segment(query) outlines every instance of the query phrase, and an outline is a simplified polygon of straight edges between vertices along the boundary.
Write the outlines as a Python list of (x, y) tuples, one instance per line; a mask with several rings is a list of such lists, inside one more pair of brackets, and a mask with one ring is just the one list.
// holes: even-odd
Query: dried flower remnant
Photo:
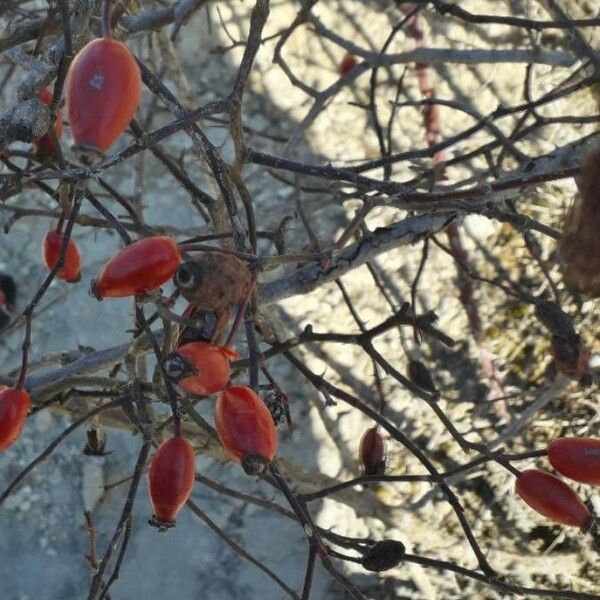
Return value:
[(245, 262), (231, 255), (215, 252), (205, 252), (196, 259), (186, 261), (180, 265), (174, 276), (174, 284), (189, 303), (203, 310), (222, 312), (243, 301), (249, 293), (252, 281), (250, 270)]
[(364, 554), (361, 561), (362, 566), (367, 570), (375, 572), (379, 572), (389, 570), (397, 566), (402, 560), (405, 554), (405, 547), (402, 542), (394, 540), (385, 540), (374, 543)]

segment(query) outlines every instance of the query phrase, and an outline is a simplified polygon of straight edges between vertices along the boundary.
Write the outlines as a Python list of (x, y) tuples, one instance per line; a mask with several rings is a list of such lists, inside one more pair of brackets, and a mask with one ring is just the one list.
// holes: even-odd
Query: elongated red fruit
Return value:
[(366, 475), (379, 475), (384, 473), (385, 469), (385, 448), (383, 439), (379, 433), (376, 426), (365, 431), (360, 441), (359, 454), (359, 458)]
[(536, 469), (530, 469), (520, 473), (516, 480), (515, 491), (532, 509), (551, 520), (560, 523), (585, 529), (589, 524), (592, 518), (587, 508), (576, 493), (564, 482), (548, 472)]
[(10, 388), (4, 388), (0, 393), (0, 451), (5, 450), (17, 440), (23, 429), (30, 406), (30, 400), (29, 395), (24, 389)]
[(150, 467), (148, 479), (151, 501), (154, 515), (150, 523), (162, 529), (166, 529), (175, 525), (177, 515), (190, 496), (194, 484), (195, 464), (193, 447), (187, 440), (181, 437), (173, 437), (162, 443), (154, 456)]
[(69, 121), (76, 144), (82, 148), (104, 153), (123, 132), (133, 117), (139, 104), (141, 89), (141, 74), (133, 55), (123, 43), (111, 38), (99, 38), (90, 42), (76, 55), (69, 69), (66, 96)]
[(572, 480), (588, 484), (600, 485), (600, 439), (585, 437), (566, 437), (553, 440), (548, 446), (547, 451), (549, 461), (558, 472)]
[[(240, 357), (236, 352), (226, 347), (215, 346), (205, 342), (193, 342), (179, 347), (176, 351), (165, 358), (165, 367), (169, 376), (176, 380), (183, 389), (192, 394), (199, 395), (209, 395), (221, 391), (227, 386), (230, 376), (230, 360)], [(190, 376), (190, 371), (196, 371)]]
[(171, 278), (181, 261), (179, 250), (174, 240), (166, 236), (157, 236), (139, 240), (124, 248), (112, 258), (108, 262), (97, 279), (92, 281), (91, 290), (98, 300), (107, 297), (125, 297), (151, 291), (159, 287)]
[(345, 75), (357, 66), (358, 62), (356, 57), (352, 54), (348, 52), (344, 56), (338, 66), (338, 71), (340, 75)]
[[(57, 272), (56, 277), (70, 283), (78, 282), (81, 278), (81, 258), (76, 244), (70, 237), (67, 247), (63, 267)], [(44, 261), (46, 266), (50, 271), (55, 266), (58, 260), (64, 237), (63, 233), (51, 230), (44, 237), (42, 250)]]
[[(32, 144), (35, 150), (45, 155), (51, 155), (55, 153), (55, 148), (49, 133), (47, 133), (39, 139), (33, 140)], [(60, 112), (57, 108), (55, 115), (54, 129), (57, 140), (61, 139), (63, 131), (63, 120)], [(51, 103), (53, 96), (49, 89), (43, 89), (39, 94), (40, 101), (49, 106)]]
[(272, 417), (266, 405), (261, 399), (249, 386), (231, 386), (222, 391), (218, 398), (215, 410), (215, 426), (222, 445), (233, 460), (241, 463), (246, 455), (254, 455), (271, 462), (275, 456), (277, 448), (277, 434)]

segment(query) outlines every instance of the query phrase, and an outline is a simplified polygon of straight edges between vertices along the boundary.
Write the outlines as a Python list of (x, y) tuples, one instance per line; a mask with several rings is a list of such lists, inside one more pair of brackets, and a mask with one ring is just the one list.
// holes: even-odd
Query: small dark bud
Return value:
[(287, 396), (277, 389), (275, 389), (264, 397), (264, 401), (270, 412), (274, 422), (277, 426), (282, 420), (286, 413), (286, 405), (288, 404), (288, 400)]
[(414, 384), (431, 393), (437, 394), (437, 390), (434, 383), (430, 372), (424, 364), (417, 360), (410, 360), (408, 366), (408, 372), (409, 378)]
[(253, 454), (247, 454), (242, 458), (241, 465), (245, 473), (253, 476), (262, 474), (266, 469), (270, 461), (259, 455)]
[(551, 339), (551, 349), (556, 370), (571, 378), (579, 380), (583, 388), (590, 383), (591, 377), (589, 373), (589, 364), (590, 356), (588, 351), (582, 347), (578, 336), (570, 339), (565, 339), (554, 334)]
[(10, 323), (11, 319), (11, 311), (13, 311), (15, 307), (17, 290), (13, 278), (6, 274), (0, 273), (0, 331)]
[(382, 475), (385, 471), (385, 445), (383, 440), (376, 427), (367, 430), (363, 435), (360, 442), (359, 453), (359, 459), (362, 465), (365, 475)]
[(17, 289), (16, 284), (13, 278), (9, 275), (0, 272), (0, 297), (3, 297), (3, 301), (2, 304), (6, 305), (9, 310), (13, 310), (15, 306), (17, 294)]
[(541, 301), (536, 304), (535, 309), (535, 315), (540, 322), (554, 335), (566, 339), (576, 338), (577, 336), (570, 317), (564, 312), (560, 306), (552, 302), (546, 301)]
[(383, 540), (372, 545), (364, 554), (361, 561), (362, 567), (369, 571), (378, 572), (389, 570), (397, 566), (402, 560), (405, 554), (405, 547), (402, 542), (394, 540)]
[(557, 335), (553, 335), (551, 341), (552, 352), (558, 367), (561, 372), (568, 372), (576, 370), (579, 361), (580, 351), (580, 347), (578, 343), (574, 343), (566, 340)]
[(86, 433), (87, 440), (83, 450), (83, 454), (90, 456), (104, 456), (108, 454), (105, 450), (107, 438), (104, 429), (92, 427), (87, 430)]

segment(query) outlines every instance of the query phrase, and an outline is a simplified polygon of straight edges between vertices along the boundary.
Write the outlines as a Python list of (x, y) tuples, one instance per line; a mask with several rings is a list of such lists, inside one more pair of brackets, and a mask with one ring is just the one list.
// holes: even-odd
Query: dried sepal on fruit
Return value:
[(596, 148), (583, 158), (580, 174), (576, 180), (579, 191), (565, 219), (563, 235), (559, 243), (558, 250), (564, 282), (570, 288), (593, 297), (600, 297), (600, 237), (598, 233), (600, 229), (600, 148)]
[(222, 445), (232, 459), (240, 464), (247, 455), (253, 455), (253, 462), (256, 463), (256, 456), (267, 462), (272, 461), (276, 454), (277, 446), (277, 432), (271, 414), (263, 401), (249, 386), (230, 386), (220, 393), (215, 408), (215, 426)]
[[(56, 274), (56, 277), (70, 283), (75, 283), (81, 280), (81, 257), (76, 244), (72, 238), (69, 238), (64, 258), (63, 265)], [(59, 258), (61, 249), (64, 239), (64, 235), (61, 231), (51, 230), (46, 233), (43, 242), (42, 251), (44, 262), (48, 270), (52, 270), (55, 266)]]
[(175, 273), (173, 280), (175, 285), (188, 302), (203, 310), (221, 312), (244, 301), (250, 292), (252, 281), (252, 276), (247, 263), (232, 255), (216, 252), (204, 252), (194, 260), (188, 260), (181, 264)]
[(83, 150), (103, 154), (124, 131), (133, 117), (139, 105), (142, 83), (140, 70), (133, 56), (125, 44), (112, 38), (99, 38), (90, 42), (78, 52), (70, 66), (66, 86), (66, 95), (69, 123), (77, 146)]
[(104, 456), (111, 453), (106, 451), (107, 436), (104, 428), (100, 426), (96, 426), (92, 425), (87, 427), (86, 434), (86, 442), (83, 449), (83, 454), (90, 456)]
[(165, 372), (182, 388), (191, 394), (203, 396), (213, 394), (222, 390), (227, 386), (230, 376), (230, 361), (239, 358), (238, 354), (230, 348), (217, 346), (204, 342), (193, 342), (179, 347), (176, 351), (168, 355), (164, 360)]
[(6, 387), (0, 391), (0, 451), (5, 450), (17, 440), (23, 430), (30, 407), (30, 400), (28, 392), (23, 389)]
[(375, 543), (366, 550), (361, 560), (362, 567), (368, 570), (374, 572), (386, 571), (395, 567), (401, 562), (406, 552), (405, 546), (402, 542), (395, 540), (384, 540)]
[(171, 278), (182, 260), (175, 240), (166, 236), (156, 236), (137, 241), (124, 248), (112, 258), (105, 265), (98, 278), (91, 282), (91, 291), (98, 300), (108, 297), (127, 297), (155, 290)]
[(359, 447), (359, 459), (365, 474), (366, 475), (380, 475), (384, 474), (386, 461), (385, 454), (385, 444), (383, 439), (379, 432), (377, 426), (366, 430), (361, 439)]
[(194, 484), (195, 466), (194, 450), (191, 444), (183, 437), (175, 436), (163, 442), (159, 447), (152, 460), (148, 477), (150, 495), (153, 511), (153, 518), (148, 522), (162, 531), (174, 527), (177, 516), (179, 512), (189, 498)]
[(547, 447), (547, 455), (550, 462), (556, 471), (572, 480), (587, 484), (600, 485), (600, 439), (587, 437), (564, 437), (553, 440)]
[(175, 336), (175, 340), (174, 347), (178, 348), (188, 343), (197, 342), (206, 342), (212, 344), (218, 344), (223, 334), (226, 321), (220, 320), (214, 311), (205, 311), (189, 303), (182, 315), (182, 318), (192, 323), (189, 324), (178, 324)]
[(586, 530), (591, 523), (593, 518), (585, 505), (573, 489), (561, 480), (550, 473), (537, 469), (530, 469), (521, 472), (516, 480), (515, 487), (516, 493), (534, 510), (552, 521)]

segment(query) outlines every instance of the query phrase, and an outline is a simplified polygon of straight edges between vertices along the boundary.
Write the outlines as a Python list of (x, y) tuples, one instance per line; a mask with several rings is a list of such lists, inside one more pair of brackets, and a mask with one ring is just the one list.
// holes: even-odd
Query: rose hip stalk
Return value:
[(195, 465), (193, 448), (189, 442), (181, 437), (177, 436), (167, 440), (160, 445), (152, 460), (148, 477), (150, 496), (154, 514), (150, 524), (162, 530), (174, 527), (177, 515), (190, 496), (194, 482)]
[(108, 297), (125, 297), (155, 290), (171, 278), (181, 261), (179, 250), (174, 240), (165, 236), (158, 236), (140, 240), (124, 248), (111, 259), (104, 267), (99, 277), (91, 282), (91, 291), (98, 300)]
[(133, 55), (124, 44), (114, 39), (105, 37), (91, 41), (76, 55), (69, 68), (66, 92), (67, 106), (70, 124), (76, 144), (83, 149), (103, 154), (123, 132), (133, 117), (139, 104), (141, 91), (141, 74)]

